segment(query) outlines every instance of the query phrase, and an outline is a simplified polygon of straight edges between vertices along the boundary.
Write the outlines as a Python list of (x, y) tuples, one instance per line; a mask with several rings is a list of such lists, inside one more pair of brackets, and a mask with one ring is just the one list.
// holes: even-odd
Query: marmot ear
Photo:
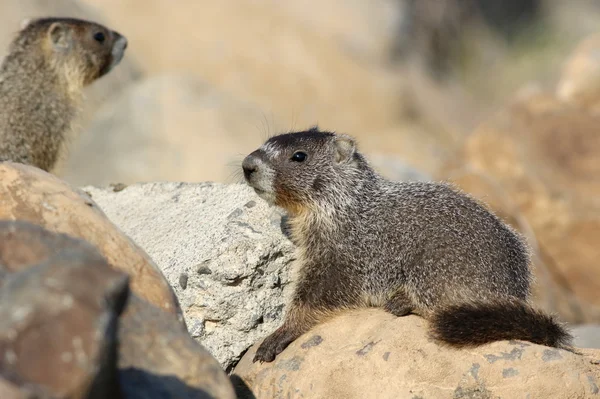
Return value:
[(54, 48), (58, 50), (68, 50), (71, 46), (71, 34), (70, 27), (63, 23), (59, 22), (55, 22), (50, 25), (48, 32), (48, 35)]
[(335, 139), (335, 159), (336, 163), (340, 163), (345, 162), (351, 159), (355, 153), (356, 147), (355, 140), (351, 137), (346, 135), (340, 134), (336, 134)]

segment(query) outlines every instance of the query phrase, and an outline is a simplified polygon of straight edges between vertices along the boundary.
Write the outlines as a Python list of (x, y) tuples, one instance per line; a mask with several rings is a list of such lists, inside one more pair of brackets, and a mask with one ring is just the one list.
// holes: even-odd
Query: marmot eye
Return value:
[(100, 32), (98, 32), (93, 35), (94, 39), (99, 42), (102, 43), (104, 42), (106, 37), (105, 37), (104, 33)]
[(291, 160), (297, 162), (302, 162), (306, 160), (307, 156), (307, 154), (303, 152), (299, 151), (297, 151), (292, 155)]

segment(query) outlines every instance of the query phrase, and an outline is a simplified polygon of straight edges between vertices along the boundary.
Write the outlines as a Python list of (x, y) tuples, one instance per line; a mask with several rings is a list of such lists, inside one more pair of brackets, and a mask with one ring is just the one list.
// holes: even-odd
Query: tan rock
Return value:
[(600, 267), (597, 261), (600, 257), (600, 187), (600, 137), (597, 133), (600, 116), (576, 107), (562, 104), (555, 98), (542, 92), (522, 97), (490, 121), (483, 124), (470, 135), (454, 162), (444, 167), (438, 177), (451, 179), (486, 202), (528, 237), (536, 253), (536, 273), (542, 290), (556, 291), (559, 295), (549, 299), (550, 309), (558, 312), (564, 320), (576, 322), (600, 321)]
[(556, 92), (558, 98), (564, 101), (594, 108), (600, 107), (600, 34), (597, 33), (588, 37), (581, 42), (575, 49), (564, 65), (561, 77), (557, 85)]
[(145, 252), (108, 220), (104, 214), (85, 193), (76, 191), (66, 183), (52, 175), (33, 167), (14, 163), (0, 163), (0, 219), (22, 220), (37, 224), (53, 232), (64, 233), (87, 241), (94, 245), (115, 269), (123, 271), (130, 276), (132, 291), (157, 306), (169, 312), (180, 314), (180, 310), (175, 295), (158, 268)]
[(396, 317), (379, 310), (360, 310), (338, 316), (318, 326), (295, 341), (271, 363), (251, 363), (256, 346), (247, 352), (234, 371), (241, 398), (249, 387), (257, 399), (297, 397), (324, 398), (397, 398), (500, 398), (563, 399), (588, 398), (598, 394), (600, 382), (600, 351), (591, 350), (582, 355), (519, 341), (513, 342), (502, 341), (467, 350), (450, 349), (439, 346), (427, 337), (426, 321), (418, 316)]

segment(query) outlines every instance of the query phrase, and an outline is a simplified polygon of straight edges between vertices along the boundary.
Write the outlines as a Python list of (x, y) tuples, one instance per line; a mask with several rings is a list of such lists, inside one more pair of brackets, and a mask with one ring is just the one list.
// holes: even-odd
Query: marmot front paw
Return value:
[(253, 362), (259, 361), (261, 362), (272, 362), (276, 357), (279, 354), (294, 340), (293, 334), (286, 330), (278, 329), (272, 334), (265, 338), (257, 350), (253, 359)]

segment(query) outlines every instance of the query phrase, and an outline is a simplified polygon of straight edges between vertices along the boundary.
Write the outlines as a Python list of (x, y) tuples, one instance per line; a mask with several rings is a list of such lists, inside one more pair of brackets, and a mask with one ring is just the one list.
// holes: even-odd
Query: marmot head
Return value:
[(21, 30), (13, 43), (13, 51), (40, 51), (36, 49), (32, 50), (31, 46), (41, 47), (48, 62), (57, 69), (59, 73), (67, 74), (67, 79), (78, 79), (83, 85), (87, 85), (106, 74), (120, 62), (127, 46), (127, 39), (119, 33), (94, 22), (70, 18), (41, 18), (23, 21), (21, 25)]
[(244, 159), (242, 166), (246, 181), (257, 193), (262, 198), (271, 204), (279, 206), (293, 213), (318, 205), (322, 202), (332, 203), (331, 195), (341, 194), (345, 187), (352, 183), (353, 177), (361, 172), (360, 166), (364, 161), (357, 151), (355, 142), (351, 137), (346, 135), (320, 131), (316, 127), (310, 130), (283, 134), (270, 138), (257, 150), (253, 152)]

